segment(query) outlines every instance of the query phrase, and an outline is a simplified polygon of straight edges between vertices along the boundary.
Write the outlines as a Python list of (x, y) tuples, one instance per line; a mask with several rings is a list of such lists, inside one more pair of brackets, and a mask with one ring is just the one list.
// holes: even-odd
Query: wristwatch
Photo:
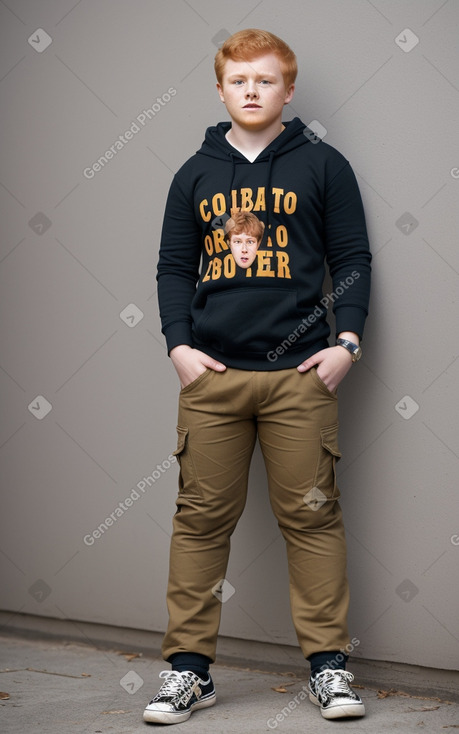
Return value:
[(361, 347), (350, 341), (339, 337), (336, 341), (336, 345), (343, 347), (350, 352), (352, 359), (353, 363), (357, 362), (362, 357), (362, 351)]

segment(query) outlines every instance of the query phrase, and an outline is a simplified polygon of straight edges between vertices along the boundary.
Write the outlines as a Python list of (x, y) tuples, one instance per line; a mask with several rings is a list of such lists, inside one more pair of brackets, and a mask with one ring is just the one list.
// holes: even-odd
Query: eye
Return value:
[(260, 84), (264, 85), (268, 85), (272, 83), (268, 80), (265, 79), (260, 81)]
[(241, 80), (236, 80), (232, 82), (234, 83), (233, 84), (238, 86), (243, 84), (243, 81)]

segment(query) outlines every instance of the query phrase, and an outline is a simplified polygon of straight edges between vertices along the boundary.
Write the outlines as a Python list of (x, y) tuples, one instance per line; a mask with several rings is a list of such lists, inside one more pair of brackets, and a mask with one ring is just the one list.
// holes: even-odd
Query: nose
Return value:
[(258, 96), (258, 93), (254, 82), (250, 81), (248, 81), (246, 91), (246, 97), (251, 98)]

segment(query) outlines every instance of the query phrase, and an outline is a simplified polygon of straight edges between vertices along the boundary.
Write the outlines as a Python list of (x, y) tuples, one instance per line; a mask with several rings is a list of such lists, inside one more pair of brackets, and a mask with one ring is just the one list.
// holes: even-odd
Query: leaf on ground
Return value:
[(5, 692), (0, 692), (0, 700), (6, 700), (10, 698), (10, 694)]
[[(455, 702), (441, 698), (436, 696), (418, 695), (404, 691), (400, 691), (395, 689), (391, 689), (386, 691), (367, 685), (366, 688), (377, 693), (377, 697), (383, 699), (389, 696), (396, 696), (407, 697), (411, 699), (415, 699), (425, 701), (432, 701), (447, 705), (455, 705)], [(456, 727), (454, 728), (459, 728), (459, 724), (457, 725), (450, 725)], [(352, 683), (352, 687), (358, 687), (354, 686)]]
[(295, 685), (296, 681), (292, 681), (294, 682), (280, 684), (279, 686), (271, 687), (271, 689), (277, 692), (282, 693), (287, 693), (287, 686), (291, 686)]
[(424, 706), (426, 707), (417, 708), (409, 707), (406, 712), (420, 712), (433, 711), (437, 710), (441, 707), (440, 706), (436, 706), (430, 707)]
[(378, 699), (383, 699), (388, 697), (391, 696), (397, 696), (410, 697), (409, 694), (405, 693), (405, 692), (394, 689), (389, 689), (388, 691), (382, 690), (378, 690), (377, 695)]
[(101, 712), (103, 714), (123, 714), (130, 713), (130, 711), (122, 710), (109, 710)]
[(91, 677), (91, 674), (83, 673), (81, 673), (81, 677)]
[(137, 658), (142, 657), (142, 653), (137, 652), (133, 653), (122, 651), (117, 651), (117, 654), (124, 657), (129, 662), (134, 659)]

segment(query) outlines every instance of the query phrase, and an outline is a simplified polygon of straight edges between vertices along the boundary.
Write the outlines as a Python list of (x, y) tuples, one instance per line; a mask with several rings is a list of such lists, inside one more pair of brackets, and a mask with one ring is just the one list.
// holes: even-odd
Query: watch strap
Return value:
[(360, 346), (346, 339), (338, 338), (336, 341), (336, 345), (343, 347), (349, 351), (352, 357), (352, 361), (355, 362), (360, 358), (362, 352)]

